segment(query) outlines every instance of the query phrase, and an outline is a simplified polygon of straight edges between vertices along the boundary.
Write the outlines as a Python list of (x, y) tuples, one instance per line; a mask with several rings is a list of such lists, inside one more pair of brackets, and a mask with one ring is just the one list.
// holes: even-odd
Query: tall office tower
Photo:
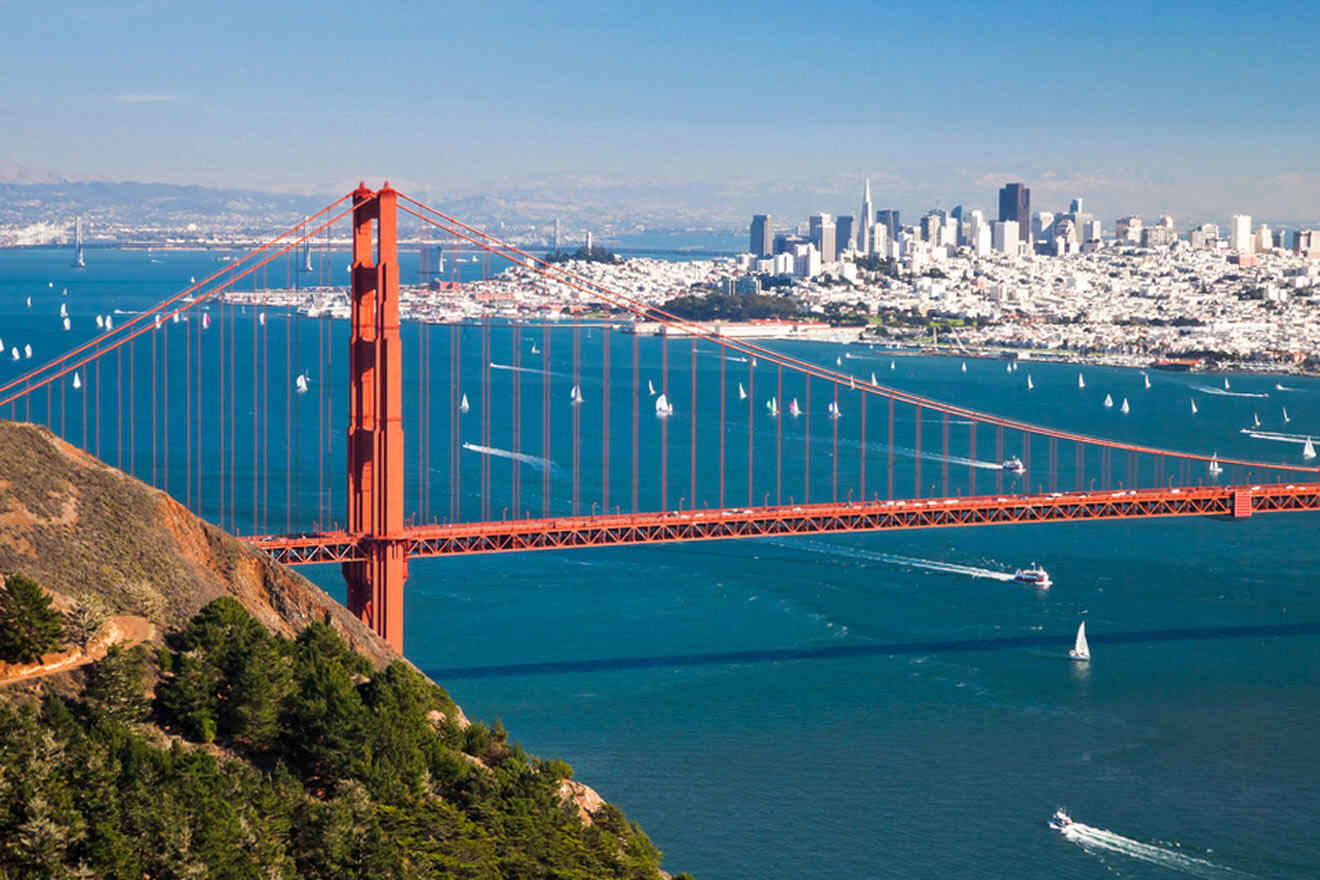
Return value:
[(999, 192), (999, 221), (1016, 221), (1019, 231), (1029, 236), (1031, 227), (1030, 195), (1029, 188), (1022, 183), (1010, 183), (1001, 188)]
[(831, 215), (826, 213), (820, 213), (809, 218), (809, 237), (820, 253), (820, 259), (824, 262), (832, 262), (836, 260), (837, 256), (835, 245), (835, 225)]
[(1294, 233), (1294, 248), (1298, 255), (1310, 258), (1320, 256), (1320, 230), (1299, 230)]
[(842, 253), (855, 245), (855, 227), (854, 218), (849, 215), (841, 215), (836, 220), (836, 242), (838, 251)]
[(864, 193), (861, 208), (857, 247), (863, 255), (869, 255), (872, 251), (871, 228), (874, 218), (869, 177), (865, 182)]
[[(1082, 241), (1099, 241), (1103, 238), (1102, 229), (1102, 223), (1097, 219), (1091, 218), (1086, 221), (1083, 230)], [(1085, 216), (1090, 217), (1090, 215)]]
[(901, 231), (900, 212), (896, 209), (882, 209), (876, 211), (875, 220), (885, 225), (888, 235), (889, 241), (897, 241)]
[(970, 211), (964, 211), (960, 223), (960, 232), (959, 243), (974, 248), (976, 247), (979, 229), (985, 225), (984, 213), (977, 208)]
[(944, 226), (944, 218), (941, 213), (932, 211), (921, 218), (920, 225), (920, 236), (921, 240), (932, 245), (940, 245)]
[(1261, 224), (1254, 237), (1254, 248), (1256, 252), (1264, 252), (1272, 249), (1273, 245), (1273, 238), (1267, 225)]
[(888, 255), (889, 234), (888, 227), (883, 223), (877, 222), (871, 225), (870, 238), (871, 254), (885, 259)]
[(1251, 241), (1251, 215), (1233, 215), (1230, 231), (1229, 247), (1241, 254), (1252, 254)]
[(1076, 215), (1083, 212), (1083, 198), (1074, 198), (1070, 203), (1069, 213)]
[(1002, 220), (994, 223), (992, 229), (992, 243), (995, 250), (1011, 256), (1017, 256), (1019, 248), (1019, 228), (1016, 220)]
[(1056, 219), (1053, 212), (1043, 211), (1033, 214), (1031, 227), (1032, 239), (1036, 241), (1049, 241), (1053, 236), (1053, 229)]
[(750, 230), (750, 253), (760, 257), (773, 256), (773, 234), (769, 215), (753, 215)]

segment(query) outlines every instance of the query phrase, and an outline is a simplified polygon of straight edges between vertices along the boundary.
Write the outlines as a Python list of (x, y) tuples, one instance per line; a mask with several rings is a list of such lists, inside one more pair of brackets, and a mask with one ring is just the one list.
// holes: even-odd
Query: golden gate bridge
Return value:
[[(1320, 467), (1253, 461), (1116, 441), (1001, 417), (866, 380), (684, 319), (530, 254), (389, 187), (376, 191), (362, 185), (307, 219), (164, 301), (0, 386), (0, 414), (44, 424), (67, 441), (178, 496), (187, 506), (288, 564), (341, 563), (349, 608), (398, 650), (403, 644), (403, 591), (410, 558), (840, 532), (1181, 516), (1241, 516), (1320, 509)], [(431, 252), (480, 254), (483, 277), (497, 258), (528, 268), (573, 298), (610, 314), (593, 359), (591, 323), (547, 321), (416, 322), (416, 354), (405, 357), (401, 331), (398, 214), (418, 221), (420, 286), (443, 273), (429, 265)], [(332, 291), (330, 229), (342, 221), (351, 225), (346, 413), (337, 413), (325, 381), (317, 381), (314, 419), (294, 418), (297, 311), (289, 308), (282, 341), (259, 305), (240, 306), (229, 295), (250, 282), (256, 291), (282, 263), (290, 287), (319, 244), (316, 290)], [(620, 358), (608, 326), (621, 321), (660, 323), (660, 396), (685, 399), (686, 418), (656, 411), (654, 432), (636, 332)], [(331, 434), (337, 418), (347, 419), (343, 521), (336, 520)], [(565, 411), (571, 427), (565, 498), (554, 495), (551, 454)], [(316, 364), (328, 375), (334, 370), (334, 326), (324, 314), (317, 319)], [(445, 508), (437, 505), (432, 453), (448, 453)], [(316, 510), (294, 504), (312, 478), (306, 447), (315, 445)], [(448, 349), (444, 389), (431, 393), (435, 342)], [(567, 373), (548, 368), (560, 333), (571, 333)], [(462, 448), (480, 455), (478, 486), (463, 486)], [(540, 329), (540, 359), (524, 363), (524, 332)], [(479, 367), (464, 366), (463, 336), (476, 329)], [(597, 382), (597, 413), (587, 416), (579, 388)], [(136, 432), (149, 431), (150, 463), (143, 462)], [(825, 431), (810, 425), (825, 400)], [(798, 388), (805, 406), (780, 406)], [(472, 408), (461, 383), (476, 380)], [(529, 461), (541, 480), (524, 487)], [(624, 394), (629, 402), (612, 415), (611, 402)], [(550, 393), (571, 381), (573, 397)], [(501, 386), (492, 370), (517, 377)], [(431, 433), (438, 424), (448, 432), (440, 443)]]

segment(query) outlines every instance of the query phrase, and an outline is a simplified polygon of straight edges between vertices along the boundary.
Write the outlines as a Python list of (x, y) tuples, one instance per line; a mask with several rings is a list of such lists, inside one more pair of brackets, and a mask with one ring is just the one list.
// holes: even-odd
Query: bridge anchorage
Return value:
[[(1181, 516), (1226, 516), (1320, 510), (1320, 469), (1304, 455), (1291, 462), (1264, 462), (1146, 446), (1049, 428), (924, 397), (877, 380), (899, 374), (891, 355), (861, 346), (824, 364), (678, 318), (584, 275), (542, 260), (391, 188), (363, 186), (148, 310), (117, 323), (104, 315), (91, 339), (0, 386), (0, 408), (11, 418), (42, 422), (70, 442), (177, 496), (191, 509), (290, 565), (340, 563), (349, 609), (397, 649), (403, 649), (404, 590), (410, 558), (843, 532)], [(452, 318), (475, 300), (455, 295), (502, 264), (516, 269), (522, 308), (493, 321), (502, 287), (494, 282), (478, 288), (479, 319)], [(418, 265), (414, 285), (399, 260), (400, 212), (417, 222)], [(341, 221), (349, 225), (350, 264), (334, 252), (331, 231)], [(343, 442), (347, 477), (339, 483), (330, 457)], [(432, 394), (432, 363), (441, 364), (442, 394)], [(347, 394), (327, 379), (347, 371)], [(448, 468), (431, 466), (433, 451), (448, 459)], [(269, 283), (283, 262), (285, 283)], [(529, 304), (547, 317), (527, 320)]]

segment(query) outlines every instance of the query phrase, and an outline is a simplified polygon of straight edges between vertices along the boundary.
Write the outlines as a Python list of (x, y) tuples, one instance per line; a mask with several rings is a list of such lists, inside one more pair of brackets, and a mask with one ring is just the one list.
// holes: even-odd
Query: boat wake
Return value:
[(549, 459), (522, 453), (518, 453), (508, 450), (464, 442), (461, 448), (481, 454), (513, 460), (530, 466), (541, 471), (552, 471), (557, 470), (557, 466)]
[(1291, 386), (1288, 386), (1278, 383), (1274, 386), (1276, 390), (1283, 392), (1300, 392), (1305, 389)]
[(510, 365), (497, 363), (493, 361), (489, 363), (489, 368), (495, 370), (526, 373), (530, 374), (556, 376), (562, 376), (563, 374), (537, 368)]
[(1293, 443), (1304, 446), (1310, 439), (1313, 443), (1316, 435), (1307, 435), (1259, 430), (1251, 428), (1241, 428), (1240, 432), (1254, 439), (1268, 440), (1278, 442)]
[(894, 447), (894, 453), (908, 457), (919, 458), (930, 461), (975, 467), (981, 469), (997, 471), (1003, 471), (1003, 463), (978, 460), (957, 456), (924, 451), (919, 451), (905, 447)]
[(1254, 876), (1249, 874), (1216, 864), (1205, 859), (1188, 855), (1176, 849), (1137, 841), (1108, 830), (1094, 827), (1074, 820), (1059, 829), (1064, 837), (1091, 852), (1105, 851), (1115, 853), (1172, 870), (1209, 880), (1236, 878), (1241, 880)]
[(810, 541), (796, 542), (775, 541), (778, 546), (823, 554), (840, 555), (855, 559), (929, 570), (943, 573), (1008, 582), (1014, 581), (1015, 577), (1014, 573), (955, 563), (869, 551), (863, 549)]
[(1192, 385), (1192, 389), (1201, 393), (1212, 395), (1223, 396), (1246, 398), (1267, 398), (1271, 395), (1267, 393), (1238, 392), (1212, 386), (1204, 385)]

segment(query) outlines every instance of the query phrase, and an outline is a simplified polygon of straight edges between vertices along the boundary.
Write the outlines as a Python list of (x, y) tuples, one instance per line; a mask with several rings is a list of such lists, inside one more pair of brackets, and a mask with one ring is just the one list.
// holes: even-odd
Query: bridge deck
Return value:
[[(444, 556), (737, 538), (944, 527), (1186, 516), (1238, 516), (1277, 512), (1320, 511), (1320, 483), (1126, 490), (965, 497), (761, 507), (744, 507), (649, 514), (611, 514), (408, 527), (400, 537), (407, 540), (409, 557)], [(286, 565), (356, 561), (364, 558), (360, 541), (345, 531), (313, 534), (251, 537), (247, 539)]]

